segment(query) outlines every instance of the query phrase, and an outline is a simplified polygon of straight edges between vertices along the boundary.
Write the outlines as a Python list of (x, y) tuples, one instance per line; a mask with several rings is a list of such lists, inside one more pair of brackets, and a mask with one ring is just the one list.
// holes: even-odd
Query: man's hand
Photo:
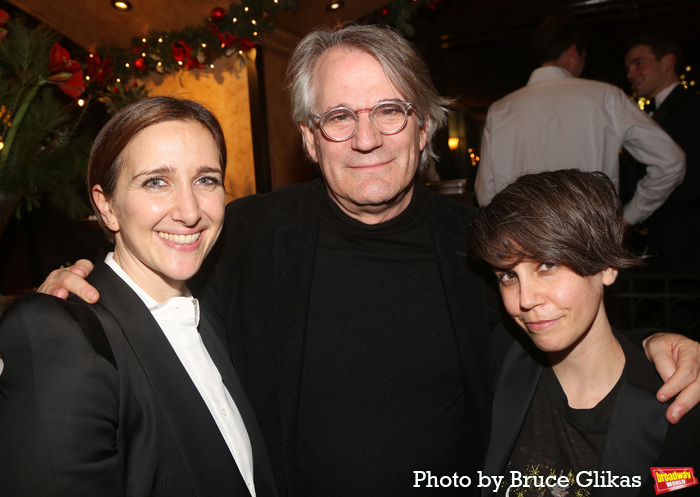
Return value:
[(47, 278), (38, 289), (39, 292), (55, 296), (64, 299), (68, 297), (69, 293), (73, 293), (89, 303), (95, 303), (99, 298), (99, 294), (97, 290), (84, 280), (94, 267), (94, 266), (89, 260), (81, 259), (71, 266), (67, 268), (63, 268), (52, 271)]
[(644, 340), (644, 347), (648, 358), (652, 361), (665, 384), (657, 391), (657, 399), (663, 403), (678, 395), (674, 401), (667, 410), (666, 415), (668, 421), (673, 424), (677, 423), (682, 417), (700, 401), (700, 344), (681, 335), (669, 333), (657, 333)]

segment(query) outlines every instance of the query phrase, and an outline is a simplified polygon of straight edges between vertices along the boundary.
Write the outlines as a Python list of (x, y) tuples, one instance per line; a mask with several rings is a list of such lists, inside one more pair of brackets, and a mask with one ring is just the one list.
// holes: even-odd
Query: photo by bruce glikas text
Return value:
[[(526, 475), (518, 471), (509, 471), (509, 488), (567, 488), (574, 485), (580, 488), (610, 488), (641, 487), (642, 481), (642, 475), (615, 475), (608, 471), (581, 471), (576, 474), (562, 475)], [(486, 475), (480, 470), (475, 477), (455, 474), (451, 475), (435, 475), (430, 471), (414, 471), (414, 488), (464, 488), (475, 486), (482, 488), (492, 487), (494, 492), (498, 491), (504, 483), (504, 475), (497, 476)]]

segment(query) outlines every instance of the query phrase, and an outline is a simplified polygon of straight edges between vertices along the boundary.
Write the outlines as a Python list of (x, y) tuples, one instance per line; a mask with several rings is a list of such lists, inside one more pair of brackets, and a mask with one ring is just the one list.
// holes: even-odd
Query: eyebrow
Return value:
[[(130, 179), (134, 180), (144, 176), (148, 176), (172, 173), (176, 170), (170, 166), (164, 166), (160, 167), (141, 172), (141, 173), (135, 175)], [(197, 171), (198, 174), (205, 173), (216, 173), (223, 174), (223, 171), (221, 167), (214, 167), (207, 165), (205, 165), (200, 167)]]
[[(371, 108), (381, 103), (392, 102), (407, 102), (400, 98), (394, 97), (396, 98), (390, 98), (382, 99), (378, 100), (375, 104), (369, 107), (362, 107), (365, 108)], [(347, 108), (352, 110), (356, 110), (350, 104), (344, 103), (340, 103), (335, 106), (329, 108), (324, 112), (328, 112), (340, 108)]]

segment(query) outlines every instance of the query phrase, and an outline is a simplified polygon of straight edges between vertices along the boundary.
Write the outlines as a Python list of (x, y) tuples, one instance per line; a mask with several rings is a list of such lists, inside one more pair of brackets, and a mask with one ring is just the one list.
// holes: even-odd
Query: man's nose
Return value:
[(358, 114), (358, 127), (356, 132), (352, 139), (354, 149), (366, 151), (375, 149), (383, 144), (383, 136), (370, 120), (369, 114)]

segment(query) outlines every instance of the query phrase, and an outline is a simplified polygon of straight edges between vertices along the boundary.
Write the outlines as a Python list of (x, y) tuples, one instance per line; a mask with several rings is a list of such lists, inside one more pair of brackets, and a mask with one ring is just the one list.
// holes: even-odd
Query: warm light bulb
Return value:
[(344, 2), (340, 0), (327, 4), (326, 9), (328, 11), (334, 11), (339, 9), (343, 7), (344, 6)]
[(112, 2), (112, 6), (116, 9), (122, 11), (128, 11), (132, 9), (132, 5), (129, 1), (125, 0), (113, 0)]
[(448, 139), (448, 148), (453, 151), (458, 149), (459, 144), (459, 138), (457, 137), (453, 137)]
[(78, 106), (83, 107), (85, 104), (85, 100), (81, 98), (80, 100), (79, 98), (77, 102)]

